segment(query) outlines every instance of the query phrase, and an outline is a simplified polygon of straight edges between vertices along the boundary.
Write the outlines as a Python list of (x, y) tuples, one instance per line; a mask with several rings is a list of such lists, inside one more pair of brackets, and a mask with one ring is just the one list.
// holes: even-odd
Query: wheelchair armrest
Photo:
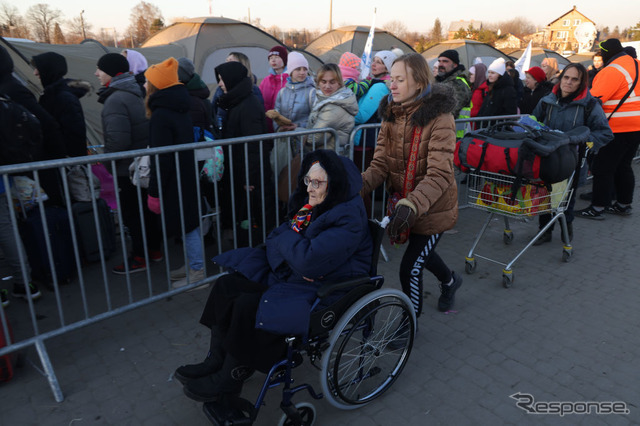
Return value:
[(323, 285), (318, 289), (316, 293), (317, 297), (321, 299), (327, 296), (336, 291), (342, 290), (368, 283), (372, 280), (369, 276), (362, 276), (364, 277), (354, 278), (346, 281), (329, 283)]

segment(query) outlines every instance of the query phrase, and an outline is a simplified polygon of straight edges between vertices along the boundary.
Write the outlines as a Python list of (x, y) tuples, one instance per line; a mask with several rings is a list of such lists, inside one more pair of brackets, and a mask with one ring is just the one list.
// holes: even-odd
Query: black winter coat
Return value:
[(523, 96), (523, 100), (519, 102), (520, 114), (531, 114), (538, 103), (544, 96), (551, 92), (553, 85), (545, 81), (546, 82), (539, 83), (533, 91), (525, 86)]
[(191, 80), (186, 85), (186, 87), (190, 96), (190, 113), (193, 126), (197, 126), (202, 129), (206, 129), (212, 132), (212, 106), (208, 99), (210, 95), (210, 91), (206, 85), (201, 79), (198, 74), (194, 74)]
[(79, 98), (85, 95), (90, 90), (89, 86), (63, 78), (67, 71), (66, 62), (59, 60), (60, 56), (51, 52), (47, 52), (34, 57), (33, 60), (38, 70), (44, 91), (39, 100), (40, 105), (55, 118), (60, 128), (65, 147), (65, 155), (73, 157), (78, 156), (83, 156), (87, 154), (86, 126), (83, 111)]
[[(179, 154), (179, 160), (182, 200), (180, 200), (177, 175), (177, 171), (174, 154), (162, 154), (159, 161), (163, 200), (163, 209), (165, 216), (166, 231), (167, 235), (180, 235), (181, 231), (180, 201), (183, 205), (185, 232), (190, 232), (199, 226), (199, 220), (194, 155), (193, 151), (184, 151)], [(193, 133), (191, 119), (189, 113), (189, 95), (185, 86), (181, 84), (164, 89), (152, 94), (148, 100), (148, 105), (152, 113), (149, 124), (149, 144), (151, 148), (192, 143)], [(155, 159), (151, 157), (152, 172), (148, 191), (150, 196), (159, 198), (159, 192)]]
[[(222, 135), (223, 139), (242, 137), (267, 133), (264, 106), (253, 93), (253, 85), (249, 76), (245, 78), (218, 99), (218, 106), (226, 111), (226, 120), (223, 124)], [(260, 158), (260, 144), (256, 142), (249, 144), (248, 153), (249, 181), (251, 185), (260, 185), (260, 166), (261, 162), (270, 169), (268, 159), (270, 155), (266, 145), (263, 151), (264, 157)], [(236, 153), (239, 149), (234, 149), (234, 177), (243, 183), (245, 179), (244, 153)], [(244, 147), (238, 146), (240, 148), (244, 151)], [(229, 170), (226, 166), (224, 170)]]
[(478, 115), (480, 117), (507, 115), (512, 115), (517, 113), (517, 95), (514, 86), (513, 80), (509, 74), (505, 72), (493, 85), (493, 87), (486, 95), (484, 99)]
[(30, 90), (12, 75), (14, 65), (11, 57), (4, 47), (0, 46), (0, 93), (7, 96), (24, 107), (37, 117), (40, 122), (43, 133), (43, 140), (46, 159), (60, 158), (65, 156), (65, 150), (63, 141), (59, 126), (54, 117), (45, 110), (38, 102), (36, 98)]

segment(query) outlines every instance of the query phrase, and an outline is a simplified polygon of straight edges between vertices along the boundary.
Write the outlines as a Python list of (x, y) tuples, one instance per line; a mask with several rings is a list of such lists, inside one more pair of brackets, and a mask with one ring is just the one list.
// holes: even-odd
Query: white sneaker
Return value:
[(172, 288), (177, 289), (185, 286), (202, 280), (205, 278), (204, 273), (204, 268), (200, 270), (194, 270), (189, 267), (189, 273), (188, 280), (186, 276), (179, 280), (172, 283)]
[(171, 281), (176, 281), (182, 279), (186, 277), (186, 265), (183, 265), (183, 266), (177, 269), (170, 271), (170, 277)]

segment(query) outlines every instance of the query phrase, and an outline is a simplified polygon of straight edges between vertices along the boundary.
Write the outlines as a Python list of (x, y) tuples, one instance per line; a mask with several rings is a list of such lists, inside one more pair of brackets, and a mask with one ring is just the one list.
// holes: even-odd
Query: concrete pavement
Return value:
[[(545, 424), (623, 425), (640, 423), (640, 367), (637, 362), (640, 354), (640, 265), (637, 256), (640, 244), (640, 203), (635, 203), (632, 217), (608, 216), (600, 222), (577, 218), (574, 224), (574, 254), (570, 263), (563, 263), (559, 228), (555, 232), (551, 243), (532, 248), (514, 266), (515, 280), (511, 289), (502, 288), (502, 266), (478, 259), (477, 271), (472, 275), (464, 274), (464, 259), (487, 213), (469, 208), (461, 210), (457, 227), (442, 238), (437, 249), (445, 261), (463, 276), (465, 282), (457, 294), (456, 313), (441, 314), (435, 309), (439, 291), (434, 278), (425, 272), (425, 312), (419, 319), (419, 332), (409, 363), (396, 383), (384, 396), (359, 410), (339, 411), (324, 401), (313, 401), (304, 393), (299, 393), (294, 402), (311, 401), (318, 411), (316, 425)], [(208, 349), (208, 331), (197, 323), (207, 296), (207, 289), (182, 294), (50, 340), (45, 342), (66, 400), (56, 404), (42, 370), (34, 347), (25, 351), (26, 362), (11, 382), (0, 384), (0, 425), (208, 425), (200, 404), (186, 398), (172, 373), (178, 365), (200, 361)], [(512, 222), (515, 239), (512, 246), (503, 245), (501, 219), (493, 221), (478, 250), (489, 256), (509, 260), (536, 230), (537, 222)], [(622, 402), (630, 414), (530, 414), (516, 403), (544, 411), (565, 401), (564, 409), (582, 409), (585, 402)], [(281, 415), (279, 390), (270, 390), (256, 425), (276, 425)], [(397, 272), (403, 250), (385, 245), (391, 261), (379, 265), (387, 286), (398, 287)], [(318, 372), (307, 362), (293, 372), (297, 383), (310, 382), (320, 391)], [(254, 400), (264, 375), (256, 374), (244, 388), (243, 396)], [(52, 294), (45, 292), (40, 309), (53, 300)], [(13, 302), (8, 311), (27, 308)], [(553, 404), (536, 406), (531, 400)], [(526, 395), (517, 400), (509, 396), (517, 394)], [(587, 204), (578, 200), (577, 210)]]

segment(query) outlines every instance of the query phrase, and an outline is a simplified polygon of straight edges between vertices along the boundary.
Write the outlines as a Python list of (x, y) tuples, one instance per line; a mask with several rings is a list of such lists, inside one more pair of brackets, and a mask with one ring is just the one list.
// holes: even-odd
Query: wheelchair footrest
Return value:
[(231, 426), (252, 425), (255, 418), (254, 411), (254, 407), (250, 401), (239, 397), (228, 397), (218, 401), (203, 403), (203, 410), (206, 416), (213, 425), (218, 426)]

